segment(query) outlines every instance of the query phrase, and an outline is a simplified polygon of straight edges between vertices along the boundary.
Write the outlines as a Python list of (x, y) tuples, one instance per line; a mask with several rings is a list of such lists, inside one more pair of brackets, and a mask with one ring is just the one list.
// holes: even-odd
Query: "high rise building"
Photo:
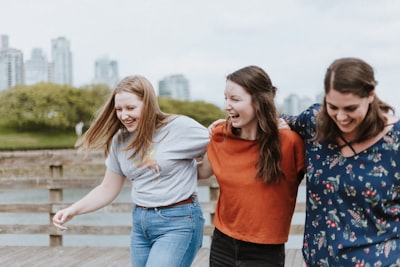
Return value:
[(0, 50), (9, 48), (9, 40), (8, 35), (0, 35)]
[(23, 59), (23, 55), (22, 51), (9, 47), (8, 42), (8, 35), (1, 35), (0, 38), (0, 90), (7, 89), (16, 85), (24, 83), (24, 72)]
[(72, 85), (73, 81), (72, 70), (72, 53), (70, 49), (70, 42), (64, 37), (59, 37), (52, 40), (51, 52), (52, 54), (52, 61), (50, 67), (50, 82), (61, 84), (67, 84)]
[(160, 80), (158, 85), (159, 87), (159, 96), (167, 97), (175, 99), (184, 100), (189, 100), (190, 98), (190, 91), (188, 78), (187, 80), (184, 75), (178, 74), (177, 75), (173, 75), (163, 78), (165, 79)]
[(95, 62), (95, 73), (93, 83), (100, 84), (106, 84), (111, 89), (115, 87), (119, 80), (118, 67), (118, 63), (117, 61), (108, 59), (108, 57), (104, 57), (97, 59)]
[(46, 56), (43, 50), (39, 48), (34, 48), (33, 50), (32, 48), (31, 58), (25, 62), (25, 83), (26, 85), (30, 85), (35, 84), (41, 82), (48, 82), (49, 80), (49, 74), (48, 61)]
[(301, 112), (315, 102), (311, 98), (307, 97), (299, 97), (299, 96), (295, 94), (291, 94), (285, 98), (283, 103), (282, 112), (286, 114), (295, 115), (299, 114)]

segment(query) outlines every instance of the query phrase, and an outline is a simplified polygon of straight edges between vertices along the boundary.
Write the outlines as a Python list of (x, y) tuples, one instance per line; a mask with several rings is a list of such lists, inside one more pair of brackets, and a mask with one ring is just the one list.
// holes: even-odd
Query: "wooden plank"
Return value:
[[(131, 212), (133, 207), (133, 203), (131, 202), (113, 202), (108, 205), (99, 211), (117, 213), (127, 212)], [(200, 204), (204, 213), (214, 213), (215, 209), (216, 201), (211, 201), (205, 202), (201, 201)], [(55, 212), (54, 213), (59, 210), (67, 207), (71, 205), (73, 203), (69, 203), (65, 202), (66, 203), (57, 203), (52, 205), (52, 212)], [(2, 204), (0, 204), (0, 212), (2, 208)]]
[(31, 203), (15, 203), (11, 204), (0, 204), (0, 212), (22, 213), (49, 213), (51, 210), (52, 205), (48, 203), (37, 204)]
[[(0, 204), (0, 212), (23, 213), (46, 213), (55, 212), (59, 210), (68, 207), (73, 203), (69, 203), (57, 203), (53, 204), (49, 203), (34, 204), (28, 203), (20, 203), (4, 204)], [(130, 212), (132, 211), (133, 205), (131, 202), (121, 202), (117, 203), (112, 203), (108, 205), (99, 211), (115, 213)], [(201, 206), (202, 206), (203, 212), (209, 213), (213, 213), (215, 209), (215, 201), (211, 201), (209, 202), (200, 202)]]
[(300, 249), (288, 249), (286, 250), (285, 261), (285, 267), (306, 267), (306, 266), (303, 259), (302, 252)]
[(0, 266), (13, 266), (17, 267), (22, 266), (29, 266), (29, 259), (31, 252), (31, 248), (29, 247), (15, 247), (17, 248), (9, 247), (1, 247), (0, 250)]
[(58, 230), (55, 226), (48, 224), (34, 224), (30, 225), (26, 224), (0, 224), (0, 234), (38, 234), (61, 235), (68, 234), (91, 235), (129, 235), (131, 231), (131, 225), (67, 225), (68, 228), (69, 229), (63, 232)]
[(299, 225), (301, 224), (291, 224), (290, 229), (289, 235), (303, 235), (304, 231), (304, 226), (303, 224)]
[(197, 254), (191, 266), (192, 267), (208, 267), (209, 265), (209, 254), (210, 252), (208, 248), (201, 248)]
[(55, 227), (48, 224), (45, 225), (41, 224), (1, 224), (0, 227), (0, 234), (48, 234), (56, 231)]
[[(49, 177), (22, 177), (4, 178), (0, 178), (0, 189), (38, 189), (61, 188), (65, 189), (76, 188), (92, 188), (99, 184), (102, 181), (103, 177), (95, 178), (89, 178), (86, 176), (81, 176), (79, 177), (76, 176), (72, 177), (55, 178)], [(218, 187), (218, 183), (217, 183), (215, 178), (210, 178), (208, 179), (202, 179), (198, 180), (198, 186), (203, 187)], [(127, 180), (124, 185), (128, 187), (132, 184)]]
[[(37, 234), (60, 235), (70, 234), (87, 235), (129, 235), (131, 231), (131, 225), (72, 225), (74, 224), (67, 225), (68, 230), (64, 232), (57, 230), (57, 228), (52, 225), (48, 224), (34, 224), (30, 225), (26, 224), (0, 224), (0, 234)], [(303, 235), (304, 227), (303, 225), (299, 225), (293, 224), (290, 229), (290, 235)], [(214, 229), (214, 225), (205, 225), (204, 230), (204, 236), (212, 236)]]
[(198, 179), (198, 186), (211, 187), (219, 187), (218, 183), (215, 177), (213, 175), (212, 177), (205, 179)]
[(61, 266), (66, 267), (70, 267), (83, 266), (88, 267), (109, 266), (113, 267), (130, 266), (130, 257), (129, 248), (89, 247), (0, 247), (0, 266), (7, 266), (20, 267), (24, 266), (41, 267), (57, 267)]
[(295, 207), (295, 211), (293, 212), (300, 212), (304, 213), (306, 209), (306, 207), (305, 202), (297, 202)]
[[(71, 205), (73, 203), (64, 202), (62, 203), (42, 203), (38, 204), (32, 203), (12, 203), (0, 204), (0, 212), (23, 213), (54, 213), (61, 209), (65, 208)], [(133, 202), (116, 202), (108, 205), (100, 211), (114, 213), (131, 212), (133, 207)], [(215, 209), (216, 201), (210, 201), (208, 202), (200, 202), (201, 205), (204, 213), (214, 213)]]
[[(130, 255), (129, 248), (122, 247), (56, 247), (17, 247), (19, 246), (7, 247), (0, 247), (0, 266), (9, 266), (18, 267), (27, 266), (66, 267), (70, 267), (83, 266), (88, 267), (109, 266), (111, 267), (130, 266)], [(301, 250), (291, 249), (286, 249), (285, 267), (305, 267), (302, 256)], [(209, 267), (209, 248), (201, 248), (196, 257), (191, 267)]]

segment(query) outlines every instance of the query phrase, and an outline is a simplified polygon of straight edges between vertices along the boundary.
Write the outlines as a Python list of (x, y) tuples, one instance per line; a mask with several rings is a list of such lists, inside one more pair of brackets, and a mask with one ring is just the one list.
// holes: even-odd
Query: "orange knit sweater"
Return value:
[(281, 150), (282, 154), (281, 167), (287, 177), (278, 184), (272, 183), (267, 185), (260, 179), (255, 179), (256, 171), (256, 162), (259, 156), (259, 148), (256, 142), (238, 138), (229, 131), (228, 136), (223, 131), (224, 124), (219, 124), (214, 131), (207, 150), (207, 154), (220, 187), (220, 194), (217, 203), (214, 224), (220, 231), (233, 238), (249, 242), (263, 244), (282, 244), (288, 240), (289, 230), (296, 201), (298, 186), (300, 182), (298, 178), (298, 173), (304, 170), (304, 142), (296, 133), (288, 129), (280, 130)]

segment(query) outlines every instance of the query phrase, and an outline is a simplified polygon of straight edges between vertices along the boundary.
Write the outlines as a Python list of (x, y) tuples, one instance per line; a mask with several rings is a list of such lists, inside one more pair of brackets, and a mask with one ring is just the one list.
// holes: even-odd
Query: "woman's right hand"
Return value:
[(72, 219), (74, 216), (72, 213), (71, 208), (68, 208), (61, 210), (56, 213), (53, 218), (53, 223), (58, 229), (63, 231), (67, 229), (67, 228), (64, 224)]
[(278, 120), (278, 129), (290, 129), (289, 125), (288, 124), (284, 119), (280, 118)]
[(213, 131), (215, 128), (217, 124), (227, 121), (224, 119), (219, 119), (215, 121), (208, 127), (208, 130), (210, 136), (211, 136)]

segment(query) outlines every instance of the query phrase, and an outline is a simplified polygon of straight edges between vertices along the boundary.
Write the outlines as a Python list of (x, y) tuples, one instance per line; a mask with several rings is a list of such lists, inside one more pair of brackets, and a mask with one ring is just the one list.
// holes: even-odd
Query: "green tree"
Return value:
[(186, 115), (196, 120), (203, 125), (207, 127), (213, 122), (218, 119), (226, 117), (226, 113), (222, 111), (219, 107), (213, 104), (207, 103), (203, 101), (185, 101), (167, 98), (159, 97), (159, 103), (160, 107), (164, 112), (177, 114), (181, 114)]
[(99, 108), (99, 104), (104, 101), (106, 91), (102, 88), (98, 87), (82, 89), (75, 88), (67, 85), (59, 85), (48, 83), (40, 83), (30, 86), (19, 86), (11, 88), (0, 93), (0, 114), (4, 114), (6, 118), (3, 122), (10, 129), (26, 131), (42, 131), (44, 132), (72, 130), (77, 122), (81, 121), (88, 123), (92, 116), (95, 110)]
[[(48, 83), (41, 83), (29, 86), (17, 86), (0, 92), (0, 109), (1, 125), (13, 131), (34, 132), (55, 132), (74, 131), (75, 125), (79, 122), (83, 122), (86, 129), (90, 124), (93, 116), (103, 104), (110, 94), (110, 89), (104, 85), (89, 85), (79, 88), (66, 85), (59, 85)], [(225, 117), (225, 113), (218, 107), (212, 104), (201, 101), (183, 101), (167, 98), (159, 98), (158, 101), (163, 112), (186, 115), (193, 118), (206, 127), (217, 119)]]

